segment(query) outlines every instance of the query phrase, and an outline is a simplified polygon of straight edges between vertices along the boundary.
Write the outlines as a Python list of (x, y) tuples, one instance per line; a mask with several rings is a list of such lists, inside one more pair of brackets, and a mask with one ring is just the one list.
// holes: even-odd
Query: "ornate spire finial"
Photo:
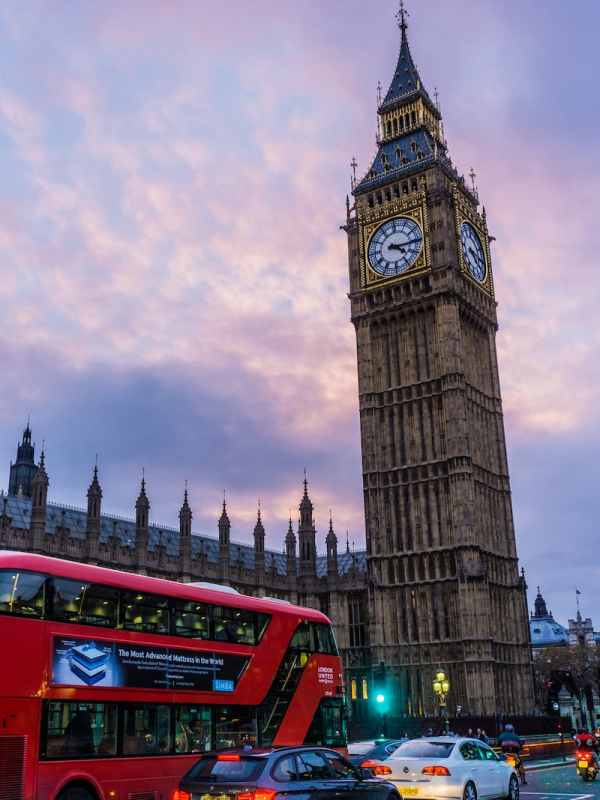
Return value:
[(469, 175), (470, 179), (471, 177), (473, 191), (475, 191), (475, 185), (474, 180), (476, 176), (476, 172), (475, 174), (472, 166)]
[(185, 480), (184, 499), (184, 503), (187, 504), (188, 502), (188, 482), (186, 478)]
[(306, 472), (306, 468), (304, 468), (304, 482), (303, 480), (304, 486), (304, 497), (307, 497), (307, 483)]
[[(350, 165), (353, 171), (352, 184), (352, 185), (353, 190), (356, 184), (356, 170), (358, 165), (355, 158), (354, 156)], [(348, 202), (348, 197), (347, 200)]]
[(258, 501), (258, 522), (261, 522), (261, 507), (260, 498)]
[(406, 17), (408, 17), (409, 13), (404, 7), (404, 0), (400, 0), (399, 12), (396, 16), (398, 20), (398, 25), (404, 33), (407, 27)]
[(227, 510), (226, 509), (226, 492), (227, 491), (223, 490), (223, 511)]

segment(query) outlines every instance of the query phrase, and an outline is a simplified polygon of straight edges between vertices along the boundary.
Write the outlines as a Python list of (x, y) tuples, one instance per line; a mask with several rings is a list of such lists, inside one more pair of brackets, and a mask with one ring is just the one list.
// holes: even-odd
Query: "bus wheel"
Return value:
[(96, 800), (96, 797), (85, 788), (80, 786), (72, 786), (66, 788), (59, 796), (56, 800)]

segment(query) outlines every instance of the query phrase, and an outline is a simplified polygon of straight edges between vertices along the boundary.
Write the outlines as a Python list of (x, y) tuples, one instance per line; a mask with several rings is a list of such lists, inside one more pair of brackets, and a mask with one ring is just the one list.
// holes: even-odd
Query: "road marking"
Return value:
[(586, 798), (592, 798), (596, 796), (592, 794), (569, 793), (559, 792), (561, 793), (541, 792), (533, 792), (529, 791), (525, 792), (521, 791), (520, 794), (522, 796), (528, 795), (537, 796), (545, 798), (567, 797), (570, 798), (578, 798), (578, 800), (583, 800)]

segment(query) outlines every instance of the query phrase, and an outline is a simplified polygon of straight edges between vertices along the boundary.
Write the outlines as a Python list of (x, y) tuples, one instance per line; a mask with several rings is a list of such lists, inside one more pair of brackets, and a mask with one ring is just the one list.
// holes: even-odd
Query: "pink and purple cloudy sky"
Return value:
[[(29, 414), (38, 454), (44, 438), (51, 501), (83, 507), (97, 453), (105, 512), (131, 517), (144, 467), (153, 523), (175, 526), (187, 478), (196, 531), (215, 536), (224, 488), (235, 541), (250, 541), (260, 498), (269, 548), (282, 549), (290, 508), (295, 521), (306, 467), (322, 553), (330, 509), (341, 546), (364, 547), (354, 333), (349, 321), (345, 235), (341, 230), (354, 155), (362, 176), (375, 152), (376, 86), (389, 84), (398, 50), (397, 0), (127, 0), (121, 3), (86, 0), (6, 0), (0, 6), (0, 330), (2, 352), (0, 486), (8, 489), (8, 469)], [(465, 175), (473, 168), (491, 228), (500, 326), (498, 342), (519, 554), (534, 598), (537, 584), (562, 624), (575, 614), (575, 586), (581, 591), (581, 609), (600, 629), (598, 548), (600, 411), (598, 236), (600, 168), (600, 4), (595, 0), (409, 0), (409, 42), (429, 94), (437, 85), (452, 159)]]

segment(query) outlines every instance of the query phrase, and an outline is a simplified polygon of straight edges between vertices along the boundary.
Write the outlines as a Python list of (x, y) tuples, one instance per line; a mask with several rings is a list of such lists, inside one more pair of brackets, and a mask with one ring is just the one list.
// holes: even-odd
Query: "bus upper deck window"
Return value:
[(45, 612), (46, 592), (45, 588), (48, 576), (40, 573), (14, 570), (0, 570), (0, 612), (43, 618)]

